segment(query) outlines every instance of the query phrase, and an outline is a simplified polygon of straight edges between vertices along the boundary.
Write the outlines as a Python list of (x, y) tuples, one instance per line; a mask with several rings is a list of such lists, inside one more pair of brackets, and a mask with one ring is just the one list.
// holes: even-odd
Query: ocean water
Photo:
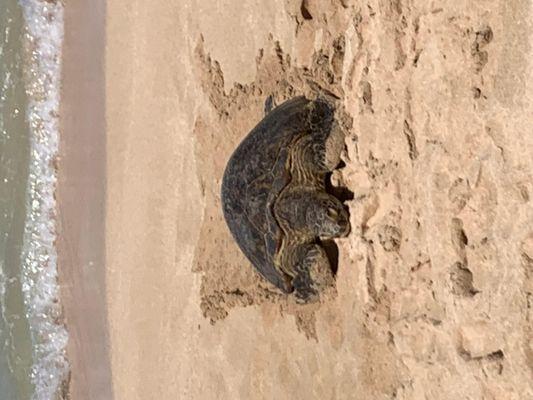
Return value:
[(56, 181), (55, 160), (57, 156), (59, 131), (58, 121), (61, 50), (63, 35), (63, 9), (60, 2), (36, 0), (0, 0), (0, 400), (34, 399), (39, 400), (60, 399), (68, 381), (69, 370), (65, 350), (68, 336), (62, 320), (57, 281), (56, 226), (56, 208), (54, 196)]

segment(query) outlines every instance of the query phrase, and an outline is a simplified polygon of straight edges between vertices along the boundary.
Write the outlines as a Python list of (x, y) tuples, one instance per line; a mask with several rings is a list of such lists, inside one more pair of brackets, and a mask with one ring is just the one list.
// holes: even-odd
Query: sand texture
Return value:
[[(533, 151), (532, 4), (526, 0), (445, 1), (391, 0), (261, 0), (170, 1), (108, 0), (106, 23), (105, 87), (106, 142), (105, 241), (106, 288), (113, 390), (116, 399), (347, 399), (364, 400), (533, 399)], [(342, 120), (347, 130), (343, 166), (330, 178), (349, 206), (352, 232), (329, 249), (339, 258), (335, 289), (318, 304), (300, 307), (257, 275), (233, 241), (221, 215), (220, 194), (221, 175), (232, 151), (263, 116), (265, 100), (271, 95), (277, 104), (297, 95), (313, 96), (324, 90), (339, 97), (346, 113)]]

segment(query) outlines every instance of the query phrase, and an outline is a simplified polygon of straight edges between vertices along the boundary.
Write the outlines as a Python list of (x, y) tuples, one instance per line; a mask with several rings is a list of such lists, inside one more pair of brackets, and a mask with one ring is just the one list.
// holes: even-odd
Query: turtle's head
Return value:
[(314, 233), (321, 238), (326, 239), (345, 236), (349, 233), (350, 227), (349, 220), (349, 216), (343, 204), (334, 196), (324, 193), (309, 205), (306, 217), (308, 225), (312, 227)]

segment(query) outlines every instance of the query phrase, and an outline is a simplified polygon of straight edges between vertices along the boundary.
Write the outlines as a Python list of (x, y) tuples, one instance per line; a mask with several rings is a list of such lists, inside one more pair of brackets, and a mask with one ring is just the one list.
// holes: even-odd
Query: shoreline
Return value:
[(89, 4), (81, 1), (67, 2), (64, 12), (65, 30), (62, 58), (60, 117), (60, 138), (57, 195), (58, 221), (58, 238), (57, 242), (60, 288), (65, 321), (69, 337), (67, 351), (70, 367), (69, 396), (74, 399), (112, 399), (112, 388), (107, 321), (105, 273), (105, 171), (106, 166), (105, 145), (105, 77), (104, 73), (105, 37), (105, 0), (97, 0)]

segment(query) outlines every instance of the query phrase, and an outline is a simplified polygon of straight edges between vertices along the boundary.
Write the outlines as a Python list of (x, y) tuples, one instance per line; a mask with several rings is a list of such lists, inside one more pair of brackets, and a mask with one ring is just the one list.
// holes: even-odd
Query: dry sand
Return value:
[[(116, 399), (456, 399), (533, 399), (533, 150), (532, 5), (526, 0), (447, 1), (309, 0), (170, 1), (108, 0), (106, 22), (105, 83), (105, 220), (105, 235), (105, 283), (113, 390)], [(313, 95), (317, 85), (338, 95), (352, 120), (343, 157), (346, 166), (333, 175), (333, 184), (346, 187), (355, 194), (349, 202), (352, 230), (350, 237), (337, 241), (339, 256), (335, 295), (312, 307), (297, 307), (257, 276), (232, 241), (221, 215), (219, 189), (223, 168), (234, 147), (262, 117), (264, 100), (272, 93), (277, 103), (299, 94)], [(87, 370), (72, 345), (73, 381)], [(75, 320), (69, 330), (79, 329)]]

